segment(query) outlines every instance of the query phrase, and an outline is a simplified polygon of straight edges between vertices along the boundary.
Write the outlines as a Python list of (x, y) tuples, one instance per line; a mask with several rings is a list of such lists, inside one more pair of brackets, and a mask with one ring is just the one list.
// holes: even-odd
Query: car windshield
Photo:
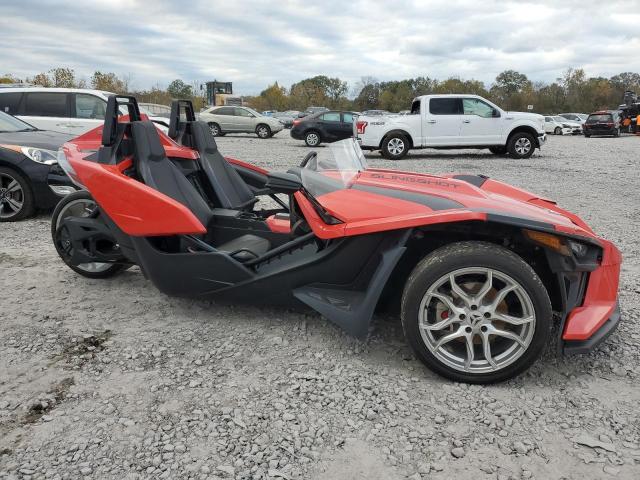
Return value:
[(367, 168), (366, 160), (360, 147), (354, 139), (351, 138), (329, 144), (329, 148), (325, 148), (318, 152), (310, 152), (305, 159), (307, 163), (301, 170), (301, 177), (304, 188), (313, 196), (317, 197), (336, 190), (349, 189), (359, 174)]
[(567, 118), (559, 116), (554, 116), (556, 117), (553, 117), (556, 122), (560, 122), (561, 123), (569, 121), (571, 121), (567, 119)]
[(14, 117), (13, 116), (0, 111), (0, 133), (9, 132), (33, 131), (37, 130), (35, 127)]
[(587, 123), (609, 122), (612, 122), (612, 116), (609, 114), (598, 114), (594, 115), (590, 115), (588, 118)]

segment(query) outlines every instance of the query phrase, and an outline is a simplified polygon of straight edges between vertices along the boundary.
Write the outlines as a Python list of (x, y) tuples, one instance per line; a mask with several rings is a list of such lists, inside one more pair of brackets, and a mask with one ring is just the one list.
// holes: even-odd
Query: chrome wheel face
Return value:
[(517, 360), (527, 351), (535, 332), (536, 318), (532, 300), (522, 285), (505, 273), (487, 267), (470, 267), (456, 270), (441, 277), (428, 288), (421, 302), (419, 312), (419, 328), (421, 337), (429, 351), (443, 364), (458, 371), (475, 374), (493, 373), (503, 369)]
[[(88, 217), (93, 214), (97, 206), (93, 200), (83, 199), (79, 199), (70, 202), (62, 209), (58, 216), (56, 223), (56, 232), (64, 218), (71, 217)], [(92, 273), (99, 273), (105, 271), (110, 268), (111, 264), (105, 263), (91, 262), (93, 263), (85, 263), (76, 265), (76, 267), (84, 271)], [(60, 245), (63, 250), (68, 251), (71, 247), (71, 241), (65, 228), (65, 232), (61, 232)]]
[(528, 138), (524, 137), (517, 139), (515, 143), (515, 151), (520, 155), (526, 155), (530, 151), (532, 147), (532, 143), (531, 142)]
[(310, 146), (314, 146), (318, 144), (319, 142), (319, 138), (317, 134), (315, 133), (308, 133), (306, 137), (306, 143)]
[(23, 209), (25, 198), (24, 192), (18, 181), (10, 175), (5, 173), (0, 173), (0, 218), (8, 219), (18, 215)]
[(214, 136), (218, 136), (220, 132), (219, 131), (219, 127), (215, 124), (210, 124), (209, 126), (211, 134)]
[(267, 138), (269, 134), (268, 128), (263, 126), (258, 128), (258, 136), (261, 138)]
[(389, 153), (390, 153), (395, 156), (403, 153), (405, 148), (405, 145), (403, 140), (399, 138), (393, 138), (388, 142), (387, 146)]

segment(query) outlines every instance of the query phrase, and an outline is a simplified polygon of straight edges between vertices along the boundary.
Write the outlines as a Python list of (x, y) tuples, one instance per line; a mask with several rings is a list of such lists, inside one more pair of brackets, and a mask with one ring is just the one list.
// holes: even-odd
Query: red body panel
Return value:
[(289, 219), (279, 218), (278, 219), (276, 215), (272, 215), (265, 219), (266, 223), (269, 229), (273, 232), (278, 233), (282, 233), (286, 234), (290, 233), (291, 228)]
[(602, 240), (603, 256), (601, 264), (595, 271), (590, 274), (583, 305), (571, 311), (566, 321), (562, 339), (567, 340), (585, 340), (590, 338), (610, 317), (617, 305), (617, 294), (622, 256), (618, 249), (610, 242)]

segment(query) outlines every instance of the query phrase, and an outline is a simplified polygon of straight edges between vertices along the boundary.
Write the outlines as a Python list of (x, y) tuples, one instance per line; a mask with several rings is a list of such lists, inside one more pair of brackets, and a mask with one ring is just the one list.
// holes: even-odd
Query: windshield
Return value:
[(563, 123), (566, 122), (571, 121), (567, 119), (567, 118), (559, 116), (556, 116), (552, 118), (557, 122)]
[(332, 191), (350, 188), (360, 172), (364, 171), (367, 167), (364, 155), (355, 139), (351, 138), (329, 144), (329, 148), (325, 148), (318, 152), (311, 152), (305, 157), (306, 163), (301, 170), (301, 177), (304, 188), (313, 196), (317, 197)]
[(592, 115), (588, 117), (587, 123), (609, 122), (613, 122), (612, 116), (609, 114), (599, 114), (595, 115)]
[(10, 115), (0, 111), (0, 132), (12, 132), (29, 131), (33, 131), (38, 130), (31, 125), (16, 118)]

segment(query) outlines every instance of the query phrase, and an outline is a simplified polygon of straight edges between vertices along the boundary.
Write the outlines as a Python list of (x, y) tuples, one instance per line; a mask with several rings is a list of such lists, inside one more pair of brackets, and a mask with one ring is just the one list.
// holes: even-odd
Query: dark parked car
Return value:
[(281, 122), (285, 128), (292, 128), (293, 122), (298, 116), (300, 112), (296, 111), (287, 111), (283, 112), (275, 112), (272, 114), (273, 118), (274, 118)]
[(617, 137), (620, 135), (621, 126), (620, 125), (620, 117), (617, 111), (598, 111), (589, 115), (584, 125), (584, 134), (587, 138), (593, 135), (605, 135)]
[(292, 138), (305, 141), (306, 145), (311, 147), (316, 146), (323, 142), (332, 142), (348, 138), (353, 135), (353, 123), (357, 115), (352, 112), (329, 111), (314, 114), (303, 118), (296, 119), (291, 130), (291, 134)]
[(63, 196), (75, 191), (73, 184), (58, 164), (57, 159), (57, 150), (65, 142), (70, 140), (75, 136), (49, 131), (39, 130), (31, 125), (3, 112), (0, 112), (0, 222), (17, 221), (32, 215), (38, 209), (52, 209)]

